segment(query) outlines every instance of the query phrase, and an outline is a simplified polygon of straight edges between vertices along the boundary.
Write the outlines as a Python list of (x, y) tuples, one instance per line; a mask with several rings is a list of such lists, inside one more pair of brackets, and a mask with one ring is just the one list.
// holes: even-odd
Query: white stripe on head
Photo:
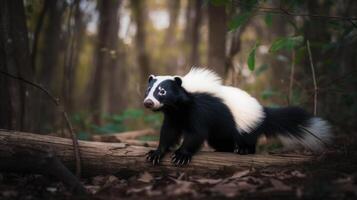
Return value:
[(156, 81), (151, 88), (148, 95), (147, 96), (144, 101), (151, 99), (154, 103), (153, 109), (158, 109), (162, 107), (163, 105), (160, 101), (155, 98), (154, 93), (156, 89), (159, 85), (161, 83), (166, 80), (174, 80), (174, 77), (172, 76), (157, 76), (153, 78), (155, 79), (153, 80), (157, 80)]

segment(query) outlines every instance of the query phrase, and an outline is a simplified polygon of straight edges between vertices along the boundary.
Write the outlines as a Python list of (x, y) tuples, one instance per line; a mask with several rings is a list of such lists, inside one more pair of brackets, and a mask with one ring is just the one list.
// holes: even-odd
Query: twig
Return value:
[(58, 98), (54, 97), (48, 90), (39, 84), (32, 82), (21, 77), (16, 76), (4, 71), (0, 70), (1, 73), (11, 78), (19, 80), (24, 82), (40, 90), (46, 94), (52, 101), (57, 107), (61, 108), (61, 112), (65, 120), (73, 142), (74, 151), (76, 164), (76, 176), (79, 178), (81, 174), (81, 165), (80, 152), (79, 148), (78, 141), (74, 132), (73, 127), (64, 108), (61, 104)]
[(291, 103), (292, 96), (293, 90), (294, 77), (295, 65), (295, 50), (293, 50), (292, 53), (292, 62), (290, 76), (289, 88), (288, 105), (292, 104)]
[(312, 56), (310, 46), (309, 40), (307, 40), (307, 46), (308, 52), (310, 63), (311, 68), (312, 72), (312, 75), (314, 87), (314, 115), (318, 114), (317, 113), (317, 94), (318, 90), (315, 74), (315, 68), (314, 68)]
[[(315, 14), (308, 14), (291, 12), (285, 9), (281, 6), (279, 8), (277, 7), (265, 7), (261, 6), (257, 5), (259, 6), (253, 6), (253, 8), (257, 10), (259, 12), (276, 14), (280, 15), (295, 16), (305, 17), (316, 18), (332, 20), (337, 20), (346, 21), (350, 23), (355, 28), (357, 28), (357, 24), (353, 22), (356, 20), (357, 20), (357, 17), (341, 16), (334, 16)], [(237, 4), (249, 6), (245, 3), (238, 0), (235, 1)]]

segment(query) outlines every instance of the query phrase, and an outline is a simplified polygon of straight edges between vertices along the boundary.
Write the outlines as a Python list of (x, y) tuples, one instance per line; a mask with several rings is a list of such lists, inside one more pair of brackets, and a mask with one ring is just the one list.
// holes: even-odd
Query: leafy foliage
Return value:
[(251, 15), (251, 13), (250, 12), (247, 12), (240, 14), (236, 16), (230, 21), (228, 26), (230, 31), (233, 31), (237, 29), (242, 25), (247, 22), (249, 18)]
[(302, 36), (293, 36), (291, 37), (284, 37), (279, 39), (275, 41), (274, 41), (269, 50), (269, 52), (273, 52), (273, 53), (277, 52), (281, 50), (291, 50), (299, 46), (303, 43), (304, 39), (304, 37)]
[(269, 65), (267, 64), (263, 64), (259, 66), (255, 71), (255, 75), (258, 76), (262, 74), (264, 72), (269, 68)]
[(264, 20), (267, 26), (270, 27), (272, 26), (272, 14), (271, 13), (267, 13), (265, 16)]
[(72, 116), (72, 120), (74, 125), (77, 130), (82, 130), (78, 134), (78, 138), (84, 140), (89, 139), (89, 137), (92, 133), (97, 134), (105, 134), (116, 133), (130, 130), (139, 129), (142, 127), (147, 127), (149, 126), (158, 129), (161, 123), (162, 119), (162, 115), (155, 113), (146, 114), (143, 110), (139, 109), (126, 109), (123, 113), (119, 114), (103, 114), (102, 117), (104, 122), (102, 125), (98, 125), (92, 124), (91, 120), (91, 116), (87, 113), (77, 113)]
[(259, 42), (260, 41), (256, 42), (251, 51), (249, 54), (247, 62), (248, 66), (248, 68), (252, 71), (254, 71), (255, 67), (255, 61), (256, 49), (259, 45)]
[(277, 95), (278, 95), (278, 92), (271, 89), (265, 89), (261, 94), (261, 98), (265, 100)]

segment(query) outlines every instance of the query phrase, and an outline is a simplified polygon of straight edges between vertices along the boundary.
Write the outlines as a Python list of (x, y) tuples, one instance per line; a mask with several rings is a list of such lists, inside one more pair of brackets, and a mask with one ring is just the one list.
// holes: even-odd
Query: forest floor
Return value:
[[(90, 195), (81, 199), (164, 199), (172, 198), (187, 199), (238, 199), (284, 199), (357, 199), (357, 146), (356, 141), (346, 136), (338, 139), (335, 144), (336, 149), (325, 152), (315, 161), (297, 165), (275, 166), (245, 169), (234, 171), (228, 170), (214, 171), (205, 174), (169, 173), (153, 174), (146, 171), (139, 174), (125, 173), (112, 175), (83, 178), (82, 181)], [(79, 198), (71, 195), (62, 184), (41, 175), (7, 174), (0, 174), (0, 199), (68, 199)]]

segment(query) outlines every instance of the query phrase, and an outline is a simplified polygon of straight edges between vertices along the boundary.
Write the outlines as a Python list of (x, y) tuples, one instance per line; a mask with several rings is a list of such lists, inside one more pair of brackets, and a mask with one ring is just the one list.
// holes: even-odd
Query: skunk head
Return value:
[(187, 95), (182, 87), (182, 79), (177, 76), (159, 76), (149, 75), (148, 86), (146, 90), (144, 102), (144, 106), (149, 109), (156, 111), (161, 110), (165, 108), (174, 107), (181, 101), (185, 101), (187, 99)]

